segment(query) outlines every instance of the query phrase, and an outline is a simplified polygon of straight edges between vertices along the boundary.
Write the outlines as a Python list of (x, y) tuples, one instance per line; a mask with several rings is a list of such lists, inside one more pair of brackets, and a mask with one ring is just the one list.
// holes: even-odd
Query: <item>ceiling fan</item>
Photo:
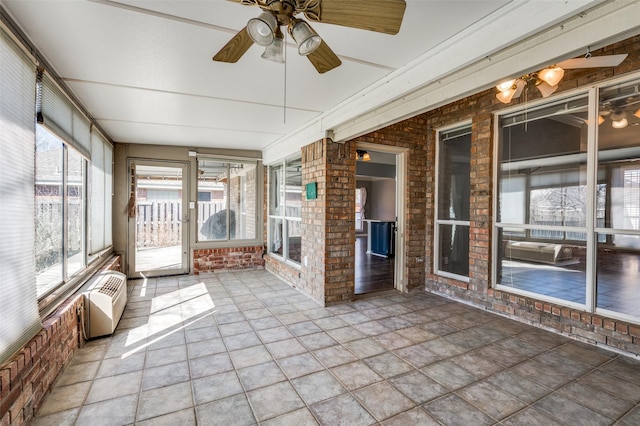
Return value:
[(569, 59), (542, 70), (500, 83), (496, 87), (499, 93), (495, 96), (501, 103), (509, 103), (512, 99), (520, 96), (527, 84), (534, 83), (544, 99), (556, 91), (559, 83), (564, 75), (564, 70), (571, 69), (608, 67), (614, 67), (620, 64), (629, 55), (625, 54), (621, 54), (601, 56), (592, 56), (588, 49), (584, 57)]
[(266, 47), (262, 57), (268, 60), (284, 63), (284, 35), (280, 27), (285, 27), (297, 45), (299, 54), (307, 57), (319, 73), (324, 73), (341, 65), (340, 59), (311, 27), (308, 22), (297, 17), (301, 13), (310, 21), (325, 23), (378, 32), (392, 35), (398, 33), (401, 25), (406, 5), (405, 0), (229, 0), (243, 5), (258, 6), (262, 11), (258, 17), (249, 20), (246, 27), (241, 30), (213, 57), (214, 61), (236, 63), (254, 43)]

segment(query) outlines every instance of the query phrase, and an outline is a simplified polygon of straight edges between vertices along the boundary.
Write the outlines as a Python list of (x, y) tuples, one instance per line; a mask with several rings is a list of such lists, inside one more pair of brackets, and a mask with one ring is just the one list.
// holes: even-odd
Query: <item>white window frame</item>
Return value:
[[(608, 80), (593, 85), (565, 92), (560, 95), (532, 102), (527, 105), (520, 105), (494, 112), (493, 192), (492, 245), (492, 263), (490, 287), (495, 289), (536, 299), (634, 323), (638, 323), (640, 319), (636, 316), (629, 315), (619, 312), (596, 307), (596, 259), (598, 236), (633, 235), (640, 236), (640, 230), (617, 229), (600, 227), (596, 226), (596, 216), (597, 200), (595, 194), (595, 188), (599, 183), (598, 179), (599, 155), (597, 142), (598, 136), (598, 118), (599, 90), (616, 84), (623, 84), (637, 81), (640, 77), (640, 72), (632, 75)], [(532, 229), (537, 227), (541, 229), (551, 229), (551, 227), (544, 227), (532, 225), (521, 225), (507, 224), (498, 222), (499, 182), (500, 116), (539, 107), (585, 95), (588, 97), (587, 166), (587, 175), (586, 268), (585, 304), (577, 303), (499, 284), (497, 280), (498, 264), (499, 228), (505, 228)], [(563, 227), (562, 230), (569, 232), (584, 232), (584, 228)]]
[(445, 143), (441, 139), (441, 135), (445, 133), (457, 130), (466, 130), (467, 127), (470, 134), (472, 130), (471, 127), (472, 123), (470, 119), (453, 125), (440, 128), (436, 130), (435, 174), (434, 221), (434, 233), (433, 246), (434, 250), (433, 257), (433, 270), (436, 275), (454, 279), (468, 283), (470, 280), (469, 276), (456, 274), (446, 271), (440, 270), (439, 261), (441, 253), (440, 240), (440, 225), (447, 225), (465, 226), (470, 230), (470, 220), (465, 221), (459, 220), (440, 219), (438, 214), (439, 210), (440, 198), (439, 190), (440, 184), (440, 157), (441, 143)]
[[(289, 253), (288, 222), (297, 222), (301, 223), (302, 219), (301, 210), (300, 211), (300, 216), (296, 217), (287, 215), (286, 178), (286, 174), (287, 164), (296, 160), (301, 160), (301, 154), (288, 157), (270, 165), (269, 164), (268, 179), (268, 220), (267, 227), (268, 231), (267, 240), (268, 251), (269, 255), (282, 261), (289, 265), (299, 269), (301, 268), (301, 263), (291, 259)], [(279, 191), (276, 190), (276, 194), (273, 195), (271, 177), (271, 168), (281, 166), (282, 176), (282, 181), (277, 185), (282, 185), (284, 193), (283, 205), (281, 209), (282, 214), (271, 214), (272, 196), (279, 196)], [(282, 255), (273, 251), (272, 242), (272, 221), (282, 220)]]

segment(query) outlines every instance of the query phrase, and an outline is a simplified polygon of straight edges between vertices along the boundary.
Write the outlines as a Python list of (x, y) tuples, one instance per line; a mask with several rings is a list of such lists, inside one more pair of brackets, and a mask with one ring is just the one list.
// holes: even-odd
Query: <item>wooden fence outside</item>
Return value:
[[(155, 248), (179, 245), (182, 243), (183, 213), (183, 209), (182, 202), (172, 200), (168, 201), (137, 201), (136, 228), (136, 246), (138, 249), (143, 248)], [(216, 202), (197, 202), (197, 226), (198, 232), (209, 217), (224, 208), (224, 204), (220, 201)]]

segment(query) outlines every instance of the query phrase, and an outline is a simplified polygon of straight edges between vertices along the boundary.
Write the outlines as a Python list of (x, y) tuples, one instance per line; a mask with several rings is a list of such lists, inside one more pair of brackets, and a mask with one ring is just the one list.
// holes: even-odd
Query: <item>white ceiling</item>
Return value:
[[(262, 48), (254, 45), (236, 64), (213, 62), (211, 58), (250, 18), (259, 14), (259, 9), (224, 0), (179, 1), (127, 0), (94, 0), (80, 1), (46, 0), (0, 0), (3, 6), (90, 113), (115, 142), (264, 150), (278, 146), (289, 137), (311, 123), (320, 122), (333, 111), (340, 111), (339, 122), (346, 123), (398, 96), (381, 87), (391, 80), (397, 81), (395, 91), (408, 93), (430, 82), (420, 78), (407, 78), (415, 70), (438, 70), (435, 79), (456, 71), (485, 57), (601, 2), (597, 0), (468, 0), (408, 0), (401, 30), (396, 36), (318, 23), (311, 24), (344, 63), (326, 74), (318, 74), (306, 58), (298, 56), (293, 44), (288, 45), (286, 66), (261, 59)], [(380, 92), (373, 100), (369, 94), (374, 91)]]

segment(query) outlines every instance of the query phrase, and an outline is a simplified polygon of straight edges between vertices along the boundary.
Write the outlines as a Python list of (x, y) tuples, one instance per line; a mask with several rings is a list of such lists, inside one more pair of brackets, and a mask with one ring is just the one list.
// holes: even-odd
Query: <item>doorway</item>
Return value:
[(157, 276), (183, 274), (189, 273), (188, 260), (188, 228), (184, 229), (188, 222), (188, 209), (183, 208), (187, 203), (187, 191), (188, 163), (161, 161), (129, 160), (130, 178), (129, 223), (128, 232), (128, 276)]
[(406, 153), (404, 149), (371, 144), (358, 144), (356, 160), (356, 203), (355, 220), (356, 226), (354, 274), (354, 295), (359, 295), (394, 289), (403, 290), (404, 282), (404, 249), (404, 218), (403, 214), (404, 192), (404, 181), (403, 177)]

